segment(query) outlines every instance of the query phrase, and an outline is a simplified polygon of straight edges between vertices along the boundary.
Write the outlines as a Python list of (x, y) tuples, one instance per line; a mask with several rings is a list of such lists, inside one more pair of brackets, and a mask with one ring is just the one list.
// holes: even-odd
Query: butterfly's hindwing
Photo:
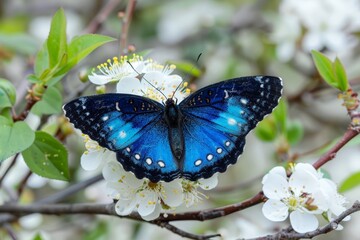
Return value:
[(98, 142), (100, 146), (116, 152), (118, 161), (121, 162), (125, 170), (131, 171), (139, 178), (147, 177), (152, 181), (157, 181), (165, 179), (174, 179), (179, 173), (178, 167), (172, 156), (168, 140), (168, 133), (166, 124), (162, 120), (164, 108), (161, 104), (149, 99), (134, 95), (118, 94), (104, 94), (75, 99), (64, 106), (65, 114), (76, 127), (86, 134), (93, 140)]
[(182, 171), (184, 176), (192, 180), (211, 177), (215, 172), (224, 172), (229, 164), (236, 163), (238, 156), (242, 153), (245, 142), (245, 137), (249, 131), (255, 127), (257, 123), (263, 119), (265, 115), (269, 114), (278, 103), (282, 90), (281, 79), (274, 77), (257, 76), (259, 77), (248, 77), (229, 80), (203, 88), (186, 98), (179, 106), (184, 116), (184, 123), (185, 154), (183, 167)]
[(161, 180), (169, 182), (179, 176), (180, 174), (177, 162), (172, 154), (169, 141), (168, 140), (168, 129), (166, 124), (162, 121), (161, 117), (152, 120), (152, 123), (142, 129), (142, 136), (136, 141), (130, 144), (124, 149), (117, 153), (117, 159), (123, 166), (125, 170), (133, 172), (140, 179), (144, 177), (148, 178), (153, 182), (157, 182)]

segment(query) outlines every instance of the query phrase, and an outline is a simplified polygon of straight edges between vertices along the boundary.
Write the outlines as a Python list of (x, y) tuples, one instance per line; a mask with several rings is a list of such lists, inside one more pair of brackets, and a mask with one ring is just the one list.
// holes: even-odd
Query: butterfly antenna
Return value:
[[(172, 98), (173, 98), (175, 94), (180, 87), (185, 81), (184, 78), (181, 82), (176, 88), (171, 97)], [(203, 53), (200, 53), (197, 58), (196, 62), (197, 64), (199, 60), (202, 54)], [(191, 73), (193, 71), (194, 67), (194, 65), (190, 71)]]
[(162, 92), (154, 85), (144, 77), (144, 74), (140, 74), (133, 66), (130, 62), (131, 61), (127, 61), (127, 62), (136, 73), (151, 86), (156, 90), (162, 95), (163, 95), (165, 99), (167, 99), (166, 95)]

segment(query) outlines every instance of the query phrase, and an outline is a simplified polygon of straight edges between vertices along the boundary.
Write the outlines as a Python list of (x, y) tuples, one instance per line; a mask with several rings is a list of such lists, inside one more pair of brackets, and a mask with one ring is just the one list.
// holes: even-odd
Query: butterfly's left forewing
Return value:
[(179, 175), (179, 170), (177, 164), (172, 155), (168, 140), (168, 135), (167, 126), (162, 120), (164, 109), (162, 105), (152, 100), (143, 97), (127, 94), (105, 94), (75, 99), (64, 106), (65, 115), (75, 127), (79, 129), (93, 140), (98, 142), (100, 146), (116, 152), (118, 161), (122, 164), (125, 170), (131, 171), (139, 178), (147, 177), (154, 182), (161, 180), (169, 181), (175, 178)]
[(182, 167), (182, 173), (184, 177), (192, 180), (196, 180), (200, 178), (208, 178), (217, 172), (224, 172), (228, 165), (236, 163), (238, 156), (242, 153), (245, 142), (245, 137), (249, 131), (255, 127), (257, 123), (263, 119), (265, 115), (269, 114), (278, 103), (282, 90), (282, 86), (281, 79), (276, 77), (260, 76), (233, 79), (209, 86), (199, 90), (191, 95), (179, 104), (179, 106), (184, 116), (183, 128), (184, 130), (185, 152)]

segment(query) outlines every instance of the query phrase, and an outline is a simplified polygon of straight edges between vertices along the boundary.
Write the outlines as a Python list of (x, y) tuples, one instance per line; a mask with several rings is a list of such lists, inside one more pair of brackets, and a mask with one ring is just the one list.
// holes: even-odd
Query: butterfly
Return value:
[(164, 181), (168, 182), (180, 177), (193, 181), (203, 178), (208, 178), (218, 172), (225, 172), (228, 166), (235, 163), (243, 151), (246, 135), (268, 114), (276, 107), (282, 93), (282, 82), (280, 78), (269, 76), (252, 76), (231, 79), (207, 86), (194, 92), (178, 104), (174, 98), (168, 98), (163, 104), (148, 98), (130, 94), (109, 93), (100, 95), (80, 97), (64, 105), (65, 115), (73, 125), (94, 140), (101, 146), (115, 152), (118, 160), (126, 171), (132, 171), (138, 179), (147, 178), (153, 182)]

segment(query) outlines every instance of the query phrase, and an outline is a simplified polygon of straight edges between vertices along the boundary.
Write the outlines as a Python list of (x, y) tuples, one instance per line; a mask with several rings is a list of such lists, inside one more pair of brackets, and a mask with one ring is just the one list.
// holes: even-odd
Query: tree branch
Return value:
[(162, 222), (161, 221), (153, 223), (163, 228), (165, 228), (174, 233), (183, 237), (189, 238), (190, 239), (201, 240), (210, 239), (214, 237), (218, 237), (222, 235), (218, 234), (206, 235), (198, 235), (186, 232), (172, 225), (167, 222)]
[(284, 229), (277, 233), (273, 235), (269, 235), (262, 237), (251, 239), (248, 240), (275, 240), (286, 239), (290, 239), (297, 240), (295, 239), (313, 238), (316, 236), (328, 233), (336, 229), (341, 221), (346, 217), (350, 215), (355, 212), (360, 211), (360, 202), (356, 201), (352, 206), (352, 207), (348, 209), (341, 214), (335, 219), (328, 224), (314, 231), (309, 232), (305, 233), (298, 233), (292, 230), (290, 232), (289, 229)]
[(335, 157), (337, 152), (352, 139), (360, 133), (356, 131), (351, 128), (349, 128), (344, 134), (340, 140), (340, 141), (337, 142), (334, 147), (333, 147), (325, 154), (318, 159), (313, 165), (316, 169), (320, 168), (322, 166), (326, 163), (331, 160)]
[(83, 32), (86, 33), (94, 33), (98, 31), (98, 30), (102, 25), (104, 21), (105, 21), (115, 8), (121, 1), (122, 0), (109, 0), (106, 5), (102, 8), (88, 25)]

